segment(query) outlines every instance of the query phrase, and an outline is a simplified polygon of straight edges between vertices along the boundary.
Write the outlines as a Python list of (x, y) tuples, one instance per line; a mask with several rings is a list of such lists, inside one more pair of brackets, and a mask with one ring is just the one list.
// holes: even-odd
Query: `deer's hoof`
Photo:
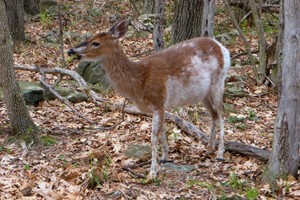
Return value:
[(157, 172), (152, 170), (150, 170), (150, 171), (146, 179), (147, 179), (147, 182), (151, 182), (152, 180), (156, 179), (157, 175)]
[(215, 160), (219, 162), (223, 162), (224, 160), (224, 158), (222, 157), (216, 157)]
[(159, 159), (159, 164), (163, 164), (167, 163), (172, 162), (171, 160), (167, 159), (161, 159), (160, 161)]

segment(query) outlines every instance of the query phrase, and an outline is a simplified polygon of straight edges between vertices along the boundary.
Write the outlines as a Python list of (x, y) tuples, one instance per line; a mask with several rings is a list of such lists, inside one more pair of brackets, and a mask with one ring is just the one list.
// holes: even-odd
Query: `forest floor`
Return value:
[[(225, 151), (225, 162), (216, 162), (213, 157), (206, 155), (206, 147), (202, 142), (188, 136), (174, 124), (167, 122), (167, 129), (171, 161), (179, 167), (192, 169), (187, 172), (161, 166), (157, 179), (150, 183), (146, 181), (145, 177), (149, 170), (151, 154), (147, 154), (135, 159), (125, 154), (133, 147), (146, 148), (150, 147), (151, 117), (129, 114), (113, 109), (113, 104), (122, 104), (125, 99), (115, 92), (101, 94), (108, 101), (96, 106), (92, 101), (72, 104), (81, 113), (96, 123), (92, 125), (75, 114), (59, 100), (45, 101), (36, 107), (28, 106), (32, 118), (41, 130), (41, 136), (44, 136), (46, 143), (25, 148), (17, 142), (10, 142), (14, 138), (9, 136), (9, 122), (4, 103), (0, 102), (0, 199), (281, 199), (300, 199), (300, 185), (298, 180), (288, 177), (278, 181), (274, 190), (268, 185), (260, 182), (266, 163), (253, 158)], [(234, 61), (227, 80), (224, 103), (226, 108), (225, 141), (237, 141), (264, 149), (271, 150), (274, 123), (277, 106), (277, 93), (268, 86), (257, 86), (253, 80), (251, 67), (247, 65), (241, 67), (238, 63), (242, 63), (246, 58), (240, 57)], [(59, 24), (57, 19), (42, 13), (40, 17), (26, 22), (26, 34), (30, 42), (20, 46), (14, 52), (15, 64), (42, 66), (49, 67), (61, 67), (59, 45), (44, 41), (46, 36), (58, 30)], [(117, 13), (128, 17), (132, 12), (128, 2), (119, 3), (115, 1), (100, 1), (91, 9), (90, 5), (84, 1), (75, 1), (68, 0), (66, 4), (64, 16), (66, 20), (65, 30), (83, 35), (89, 32), (94, 34), (110, 27), (109, 18)], [(171, 112), (192, 123), (208, 135), (210, 127), (210, 116), (200, 104), (195, 106), (187, 106), (182, 109), (172, 109)], [(134, 56), (144, 52), (151, 52), (153, 44), (152, 33), (141, 36), (132, 36), (121, 41), (125, 51), (130, 58), (136, 60), (141, 59), (145, 54)], [(17, 70), (18, 80), (38, 82), (39, 73)], [(233, 55), (243, 51), (243, 43), (236, 36), (227, 46)], [(216, 27), (231, 23), (225, 16), (218, 14), (216, 18)], [(79, 42), (65, 37), (65, 51)], [(251, 44), (257, 48), (257, 40), (254, 35), (248, 34)], [(74, 69), (78, 63), (68, 63), (68, 69)], [(49, 74), (48, 79), (51, 83), (58, 77)], [(230, 94), (238, 90), (240, 95)], [(219, 31), (228, 30), (227, 26)]]

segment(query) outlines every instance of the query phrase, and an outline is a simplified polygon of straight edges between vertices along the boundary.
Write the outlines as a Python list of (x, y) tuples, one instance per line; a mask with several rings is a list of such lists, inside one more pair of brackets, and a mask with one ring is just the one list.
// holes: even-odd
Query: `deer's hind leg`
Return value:
[(210, 135), (208, 141), (207, 148), (208, 154), (212, 154), (213, 153), (215, 149), (215, 144), (217, 127), (218, 121), (220, 124), (220, 129), (219, 142), (218, 151), (216, 159), (219, 160), (223, 160), (223, 154), (225, 150), (224, 143), (224, 125), (223, 112), (222, 97), (216, 98), (216, 96), (214, 96), (214, 98), (210, 96), (207, 96), (202, 102), (204, 106), (209, 112), (211, 116), (211, 126)]

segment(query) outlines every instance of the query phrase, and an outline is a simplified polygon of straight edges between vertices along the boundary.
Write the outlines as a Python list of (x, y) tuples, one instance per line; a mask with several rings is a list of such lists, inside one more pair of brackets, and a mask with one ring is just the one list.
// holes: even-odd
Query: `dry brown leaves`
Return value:
[[(97, 123), (92, 125), (75, 115), (58, 100), (45, 102), (38, 107), (29, 107), (30, 115), (42, 130), (41, 134), (55, 138), (56, 144), (49, 146), (34, 146), (24, 149), (16, 143), (5, 143), (9, 137), (8, 118), (4, 105), (0, 101), (0, 199), (214, 199), (222, 197), (239, 197), (245, 199), (249, 190), (258, 191), (258, 199), (272, 199), (282, 196), (289, 198), (300, 198), (300, 186), (299, 181), (291, 178), (278, 182), (278, 189), (275, 193), (266, 185), (260, 185), (261, 175), (265, 164), (251, 158), (225, 153), (225, 162), (216, 162), (212, 157), (206, 156), (205, 146), (200, 142), (186, 136), (182, 131), (172, 124), (167, 124), (167, 129), (170, 147), (170, 159), (177, 164), (193, 166), (197, 169), (189, 173), (183, 173), (161, 167), (158, 179), (151, 183), (146, 183), (144, 178), (149, 168), (149, 161), (150, 155), (141, 160), (132, 160), (124, 155), (126, 148), (132, 144), (150, 144), (151, 119), (144, 116), (136, 116), (125, 114), (125, 120), (121, 121), (123, 114), (117, 111), (107, 110), (111, 103), (121, 103), (125, 100), (116, 93), (110, 93), (105, 97), (110, 100), (97, 107), (93, 103), (85, 102), (73, 105), (76, 109)], [(274, 119), (276, 112), (276, 94), (268, 88), (255, 86), (250, 79), (242, 82), (244, 91), (250, 96), (226, 98), (225, 102), (233, 105), (235, 112), (227, 113), (226, 134), (226, 140), (235, 140), (267, 149), (271, 148)], [(26, 22), (27, 34), (33, 42), (20, 48), (14, 55), (16, 63), (30, 65), (44, 65), (48, 67), (59, 67), (59, 50), (57, 46), (50, 46), (44, 42), (43, 37), (50, 31), (59, 26), (56, 21), (47, 29), (39, 22)], [(83, 2), (64, 1), (73, 7), (69, 10), (74, 13), (67, 16), (74, 22), (65, 29), (83, 34), (88, 30), (93, 33), (99, 32), (99, 27), (107, 28), (109, 24), (107, 16), (114, 12), (114, 2), (97, 1), (104, 14), (90, 21), (84, 20), (88, 13), (88, 6)], [(181, 111), (175, 110), (181, 117), (193, 122), (206, 133), (209, 133), (210, 120), (206, 111), (199, 105), (195, 107), (190, 106)], [(148, 37), (125, 39), (122, 43), (127, 54), (132, 56), (152, 49), (152, 35)], [(38, 81), (38, 74), (31, 72), (18, 71), (17, 76), (19, 80)], [(231, 68), (230, 75), (252, 74), (250, 66), (242, 69)], [(124, 1), (119, 7), (125, 7), (122, 14), (126, 15), (130, 10), (128, 2)], [(242, 45), (238, 42), (230, 47), (231, 52), (235, 52)], [(245, 119), (241, 122), (229, 123), (230, 118)], [(76, 42), (66, 40), (65, 50)], [(69, 68), (73, 69), (77, 63), (70, 63)], [(49, 75), (48, 79), (53, 81), (56, 77)]]

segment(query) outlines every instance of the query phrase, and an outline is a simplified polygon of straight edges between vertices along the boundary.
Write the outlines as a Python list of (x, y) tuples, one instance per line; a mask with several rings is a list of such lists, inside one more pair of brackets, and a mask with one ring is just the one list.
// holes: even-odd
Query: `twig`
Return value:
[(136, 178), (145, 179), (146, 177), (146, 175), (144, 174), (138, 173), (127, 167), (124, 167), (123, 169), (129, 172), (130, 172), (130, 174)]
[(84, 92), (88, 93), (92, 98), (95, 104), (97, 105), (99, 101), (103, 103), (104, 99), (98, 96), (98, 94), (89, 88), (85, 80), (76, 72), (71, 70), (60, 68), (41, 68), (34, 66), (25, 66), (15, 65), (15, 69), (32, 71), (39, 72), (40, 72), (40, 69), (43, 69), (44, 73), (57, 74), (64, 74), (69, 76), (73, 79), (77, 81), (81, 88), (82, 87), (84, 91)]
[(270, 81), (271, 84), (275, 87), (276, 87), (275, 83), (265, 74), (264, 73), (265, 78), (269, 81)]
[[(232, 60), (244, 55), (248, 54), (248, 52), (242, 52), (240, 53), (239, 53), (235, 55), (232, 56), (231, 59)], [(252, 54), (259, 53), (259, 50), (258, 49), (256, 50), (251, 51)]]
[[(64, 54), (64, 50), (63, 35), (62, 17), (61, 14), (61, 1), (58, 1), (58, 10), (59, 26), (59, 35), (60, 45), (60, 49), (62, 60), (62, 68), (66, 68), (66, 62)], [(54, 84), (54, 85), (58, 85), (61, 81), (63, 77), (60, 73), (57, 79)]]
[(230, 6), (228, 2), (228, 0), (224, 0), (224, 2), (230, 17), (235, 27), (239, 33), (239, 35), (243, 41), (246, 47), (247, 53), (251, 63), (254, 74), (255, 77), (258, 82), (258, 69), (256, 67), (253, 56), (252, 55), (250, 45), (242, 31), (234, 15), (232, 14)]
[(139, 53), (133, 55), (130, 57), (136, 57), (140, 56), (144, 54), (152, 53), (154, 50), (152, 49), (148, 49), (150, 50), (143, 51)]
[(229, 96), (233, 97), (237, 97), (241, 98), (244, 97), (248, 97), (252, 98), (264, 96), (270, 93), (271, 92), (266, 92), (264, 93), (256, 94), (252, 95), (248, 94), (233, 94), (225, 93), (223, 94)]
[(39, 70), (41, 75), (39, 79), (42, 84), (49, 89), (49, 91), (53, 94), (59, 99), (66, 105), (76, 114), (80, 117), (84, 119), (88, 122), (93, 124), (96, 123), (86, 117), (80, 113), (74, 108), (72, 107), (67, 99), (61, 96), (60, 95), (59, 93), (54, 90), (52, 85), (48, 84), (45, 79), (45, 73), (44, 69), (40, 68)]

